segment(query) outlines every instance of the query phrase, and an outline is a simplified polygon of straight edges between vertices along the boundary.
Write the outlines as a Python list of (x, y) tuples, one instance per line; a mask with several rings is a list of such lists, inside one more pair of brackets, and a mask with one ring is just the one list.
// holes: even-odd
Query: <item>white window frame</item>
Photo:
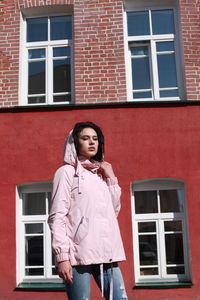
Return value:
[[(55, 7), (53, 11), (51, 6), (49, 7), (49, 11), (38, 8), (35, 10), (28, 9), (26, 12), (26, 9), (22, 15), (21, 13), (21, 30), (20, 34), (21, 38), (20, 42), (21, 46), (20, 55), (20, 86), (19, 93), (20, 105), (30, 106), (47, 105), (72, 104), (74, 101), (74, 84), (73, 61), (73, 25), (72, 28), (72, 39), (58, 40), (52, 41), (48, 38), (48, 41), (36, 42), (26, 42), (27, 23), (27, 19), (34, 18), (39, 18), (48, 17), (48, 35), (49, 37), (49, 18), (59, 16), (72, 16), (72, 26), (73, 24), (73, 17), (72, 13), (67, 10), (65, 5), (60, 5), (60, 8)], [(53, 102), (53, 56), (52, 52), (53, 47), (71, 47), (71, 53), (70, 57), (71, 63), (70, 67), (71, 77), (71, 101), (62, 102)], [(46, 89), (45, 93), (46, 97), (46, 102), (42, 103), (28, 103), (28, 49), (38, 49), (42, 47), (46, 49), (46, 56), (45, 77)], [(56, 57), (57, 60), (60, 57)], [(62, 59), (66, 57), (63, 56)], [(36, 96), (40, 96), (39, 94)], [(62, 93), (59, 94), (62, 95)]]
[[(16, 279), (17, 287), (20, 283), (31, 282), (53, 282), (58, 283), (62, 282), (57, 275), (52, 275), (52, 260), (51, 239), (51, 235), (50, 230), (47, 223), (48, 213), (48, 199), (46, 196), (46, 214), (42, 215), (23, 215), (22, 208), (23, 201), (22, 194), (25, 193), (36, 193), (45, 192), (46, 194), (52, 190), (52, 186), (51, 182), (35, 182), (17, 186), (16, 193), (16, 255)], [(25, 235), (24, 228), (25, 228), (24, 224), (28, 224), (31, 223), (43, 223), (44, 233), (43, 231), (44, 245), (43, 253), (44, 255), (44, 275), (30, 276), (25, 275)]]
[[(167, 5), (167, 1), (163, 1), (163, 5), (161, 7), (159, 1), (149, 1), (149, 4), (147, 4), (148, 1), (141, 0), (143, 1), (134, 1), (134, 3), (130, 1), (125, 1), (124, 6), (124, 17), (125, 49), (125, 61), (126, 67), (127, 89), (127, 99), (132, 102), (157, 101), (161, 102), (164, 101), (179, 101), (184, 99), (184, 92), (183, 67), (183, 61), (181, 48), (180, 41), (179, 26), (178, 22), (179, 16), (179, 12), (173, 0), (169, 0)], [(174, 20), (175, 30), (176, 34), (152, 35), (152, 34), (145, 36), (128, 36), (127, 25), (127, 12), (147, 11), (156, 10), (164, 10), (167, 9), (172, 9), (174, 12)], [(150, 68), (152, 84), (152, 89), (153, 93), (152, 98), (133, 98), (132, 74), (131, 59), (131, 53), (129, 45), (132, 42), (136, 42), (138, 41), (150, 41), (151, 46), (151, 50), (149, 54), (150, 58)], [(158, 74), (155, 43), (159, 41), (174, 41), (175, 53), (176, 66), (177, 78), (177, 84), (179, 91), (179, 97), (159, 97)]]
[[(174, 282), (191, 282), (191, 275), (189, 253), (189, 245), (187, 217), (187, 211), (185, 191), (185, 186), (183, 181), (178, 179), (170, 178), (160, 178), (158, 179), (149, 179), (138, 181), (132, 183), (132, 197), (131, 201), (132, 213), (132, 226), (133, 238), (134, 264), (135, 280), (136, 284), (145, 283)], [(141, 191), (170, 190), (173, 189), (182, 189), (184, 197), (183, 200), (183, 212), (177, 213), (155, 213), (135, 214), (135, 204), (134, 191)], [(181, 220), (182, 224), (183, 241), (184, 263), (185, 270), (185, 274), (174, 274), (170, 275), (166, 274), (165, 251), (164, 228), (164, 221), (171, 221), (173, 220)], [(138, 223), (142, 221), (143, 222), (156, 222), (156, 230), (158, 265), (159, 275), (140, 275), (139, 245)], [(154, 267), (151, 264), (150, 267)]]

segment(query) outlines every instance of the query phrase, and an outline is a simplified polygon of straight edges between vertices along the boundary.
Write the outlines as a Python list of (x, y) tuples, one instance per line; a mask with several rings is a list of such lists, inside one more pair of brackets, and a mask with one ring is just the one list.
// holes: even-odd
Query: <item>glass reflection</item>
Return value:
[(148, 11), (143, 11), (145, 12), (129, 12), (127, 13), (128, 25), (128, 35), (131, 36), (148, 35), (150, 34), (149, 19), (149, 15)]
[(136, 99), (148, 98), (152, 98), (152, 92), (150, 91), (148, 92), (134, 92), (133, 94), (133, 98)]
[(46, 213), (45, 194), (46, 193), (24, 193), (23, 196), (23, 215), (41, 215)]
[(53, 78), (54, 84), (54, 93), (69, 91), (71, 90), (71, 86), (70, 67), (70, 59), (57, 59), (59, 60), (54, 60), (53, 65), (54, 74)]
[(29, 68), (29, 72), (28, 70), (29, 75), (28, 82), (28, 93), (31, 94), (40, 94), (45, 93), (45, 61), (30, 61), (28, 66)]
[(45, 96), (36, 96), (34, 97), (28, 97), (28, 104), (36, 104), (39, 103), (37, 104), (41, 103), (45, 103), (45, 98), (46, 100)]
[(171, 90), (161, 90), (160, 93), (160, 97), (179, 97), (179, 90), (177, 89), (171, 89), (173, 90), (169, 89)]
[(26, 266), (39, 266), (43, 265), (44, 261), (43, 256), (43, 236), (28, 236), (24, 239), (26, 239), (25, 256)]
[(51, 40), (55, 40), (70, 39), (72, 38), (72, 20), (71, 16), (60, 16), (56, 17), (51, 17), (50, 20), (50, 34)]
[(183, 212), (183, 190), (160, 190), (159, 192), (160, 196), (160, 200), (161, 212)]
[(166, 232), (169, 231), (167, 232), (172, 231), (182, 231), (182, 222), (180, 221), (165, 221), (164, 224), (164, 228)]
[(173, 53), (171, 54), (167, 54), (157, 55), (158, 66), (159, 80), (159, 87), (162, 88), (175, 87), (177, 86), (177, 82), (176, 67), (175, 54)]
[(26, 268), (25, 271), (25, 275), (28, 276), (40, 276), (44, 275), (44, 269), (42, 268)]
[(169, 51), (173, 51), (175, 50), (174, 47), (174, 42), (172, 41), (170, 42), (157, 42), (156, 44), (156, 48), (157, 52)]
[(37, 233), (43, 233), (43, 224), (41, 223), (34, 223), (30, 224), (25, 224), (25, 232), (26, 234)]
[(155, 213), (159, 212), (158, 211), (157, 198), (157, 192), (155, 191), (136, 191), (135, 193), (134, 191), (135, 201), (135, 208), (136, 214)]
[(157, 264), (157, 250), (156, 235), (140, 235), (139, 238), (139, 251), (140, 261), (140, 265), (153, 265)]
[(165, 238), (166, 256), (166, 263), (169, 264), (184, 264), (183, 244), (183, 242), (182, 233), (177, 233), (175, 234), (165, 234)]
[(70, 49), (71, 51), (70, 47), (55, 47), (57, 48), (53, 48), (53, 57), (69, 56), (70, 56), (71, 52)]
[(70, 102), (71, 100), (71, 94), (68, 94), (64, 95), (58, 95), (53, 97), (53, 101), (56, 102)]
[(185, 273), (185, 269), (182, 265), (181, 267), (179, 266), (175, 267), (167, 267), (167, 274), (184, 274)]
[(33, 18), (31, 19), (27, 19), (27, 42), (31, 42), (46, 41), (48, 40), (48, 18)]
[(173, 10), (154, 10), (156, 11), (152, 11), (152, 26), (153, 34), (173, 34), (175, 33), (174, 18)]
[(140, 274), (141, 276), (148, 275), (158, 275), (158, 268), (140, 268)]
[(132, 58), (132, 74), (133, 88), (134, 90), (141, 89), (150, 89), (151, 87), (150, 72), (149, 57), (141, 57), (135, 58), (136, 57)]
[(30, 59), (41, 58), (45, 58), (45, 49), (43, 48), (41, 49), (32, 49), (28, 50), (28, 58)]
[(154, 222), (139, 222), (138, 225), (138, 231), (139, 233), (146, 232), (156, 232), (156, 223)]

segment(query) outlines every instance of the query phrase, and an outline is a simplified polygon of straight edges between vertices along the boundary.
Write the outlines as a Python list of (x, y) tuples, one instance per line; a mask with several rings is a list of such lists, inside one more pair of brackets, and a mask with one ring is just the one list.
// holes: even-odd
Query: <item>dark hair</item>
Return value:
[(96, 155), (91, 158), (97, 161), (101, 161), (103, 159), (104, 147), (104, 137), (100, 127), (93, 123), (88, 121), (89, 122), (80, 122), (75, 124), (72, 134), (74, 141), (75, 146), (77, 153), (78, 156), (79, 152), (79, 143), (78, 139), (79, 137), (79, 133), (85, 128), (90, 128), (94, 129), (97, 134), (99, 144), (98, 145), (98, 150)]

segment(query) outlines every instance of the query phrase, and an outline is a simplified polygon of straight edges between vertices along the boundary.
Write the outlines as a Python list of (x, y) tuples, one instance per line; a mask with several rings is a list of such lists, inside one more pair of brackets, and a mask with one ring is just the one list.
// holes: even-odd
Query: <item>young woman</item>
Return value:
[(64, 159), (65, 164), (56, 171), (53, 182), (52, 205), (48, 221), (52, 234), (52, 244), (55, 257), (58, 274), (66, 283), (66, 290), (69, 300), (75, 300), (90, 299), (90, 283), (91, 275), (93, 276), (106, 300), (118, 300), (127, 299), (126, 293), (121, 272), (116, 262), (125, 260), (125, 256), (117, 219), (120, 208), (120, 197), (121, 191), (111, 165), (103, 160), (104, 137), (100, 128), (92, 122), (85, 122), (76, 124), (66, 141)]

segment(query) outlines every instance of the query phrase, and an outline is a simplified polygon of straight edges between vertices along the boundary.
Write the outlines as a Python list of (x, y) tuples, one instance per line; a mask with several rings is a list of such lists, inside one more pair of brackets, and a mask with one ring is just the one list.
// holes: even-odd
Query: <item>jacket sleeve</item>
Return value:
[(56, 262), (60, 262), (62, 261), (69, 260), (70, 246), (70, 240), (68, 236), (67, 237), (66, 217), (68, 213), (70, 205), (71, 199), (71, 188), (73, 180), (73, 176), (67, 171), (65, 167), (60, 167), (56, 172), (54, 176), (53, 183), (52, 199), (50, 212), (48, 222), (51, 231), (52, 237), (52, 246), (54, 254), (55, 254)]
[(117, 216), (118, 216), (121, 206), (120, 198), (121, 194), (121, 189), (118, 184), (118, 181), (116, 177), (112, 178), (108, 178), (106, 179), (110, 194), (111, 194), (112, 201), (113, 205), (116, 215)]

